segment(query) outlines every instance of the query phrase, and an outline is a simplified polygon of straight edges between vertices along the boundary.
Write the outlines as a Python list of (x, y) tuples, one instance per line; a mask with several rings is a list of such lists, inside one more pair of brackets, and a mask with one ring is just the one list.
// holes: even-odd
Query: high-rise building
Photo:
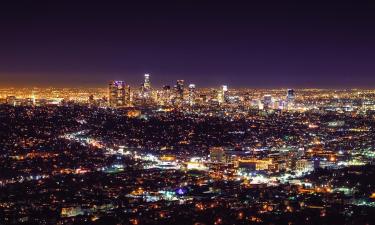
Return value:
[(143, 87), (145, 91), (147, 91), (151, 89), (150, 76), (149, 74), (145, 74), (144, 76), (144, 80)]
[(168, 85), (164, 85), (162, 89), (161, 96), (161, 101), (163, 105), (170, 105), (171, 103), (171, 87)]
[(264, 95), (263, 100), (263, 104), (265, 109), (267, 109), (271, 108), (272, 102), (272, 96), (270, 95)]
[(150, 98), (151, 96), (151, 89), (150, 76), (149, 74), (145, 74), (144, 77), (144, 81), (141, 87), (141, 93), (140, 91), (141, 97), (141, 98), (146, 99)]
[(126, 85), (124, 81), (111, 81), (109, 84), (109, 106), (112, 107), (123, 107), (130, 103), (127, 101), (131, 100), (126, 96), (130, 96), (130, 87)]
[(289, 110), (293, 108), (295, 103), (294, 100), (295, 102), (295, 91), (292, 89), (288, 89), (287, 91), (286, 102), (285, 100), (286, 109), (290, 109)]
[(222, 85), (222, 93), (224, 101), (224, 102), (228, 102), (228, 86), (226, 85)]
[(176, 101), (179, 105), (180, 104), (183, 102), (184, 96), (184, 80), (177, 80), (175, 88), (176, 94)]
[(292, 89), (288, 89), (287, 92), (287, 100), (286, 98), (287, 102), (293, 102), (295, 99), (295, 91)]
[(127, 106), (133, 105), (132, 104), (132, 99), (131, 94), (130, 85), (126, 85), (125, 90), (126, 88), (125, 93), (125, 102)]
[(220, 91), (218, 93), (218, 99), (219, 103), (223, 103), (228, 101), (228, 86), (226, 85), (222, 85)]
[(193, 106), (195, 104), (196, 92), (196, 88), (195, 84), (190, 84), (189, 87), (189, 92), (188, 101), (190, 106)]

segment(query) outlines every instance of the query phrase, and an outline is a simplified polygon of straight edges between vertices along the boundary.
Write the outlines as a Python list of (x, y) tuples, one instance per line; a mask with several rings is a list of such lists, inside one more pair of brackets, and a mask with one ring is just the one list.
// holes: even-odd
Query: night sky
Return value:
[(363, 3), (366, 1), (325, 1), (321, 4), (316, 1), (298, 1), (299, 3), (284, 1), (250, 1), (255, 3), (241, 3), (234, 1), (152, 1), (148, 2), (135, 0), (128, 4), (108, 1), (98, 3), (91, 1), (58, 1), (41, 2), (35, 1), (11, 1), (0, 4), (0, 86), (105, 86), (109, 80), (116, 79), (124, 80), (132, 85), (140, 85), (144, 73), (150, 73), (152, 85), (174, 84), (176, 79), (184, 79), (188, 83), (194, 83), (199, 87), (209, 87), (227, 84), (231, 87), (330, 87), (334, 88), (365, 87), (375, 87), (375, 3)]

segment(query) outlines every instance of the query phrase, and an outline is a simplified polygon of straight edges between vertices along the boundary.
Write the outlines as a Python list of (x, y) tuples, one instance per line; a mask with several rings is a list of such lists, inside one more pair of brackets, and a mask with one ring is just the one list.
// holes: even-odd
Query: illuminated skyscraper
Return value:
[(218, 93), (218, 99), (219, 103), (223, 103), (228, 101), (228, 89), (227, 85), (222, 85), (220, 91)]
[(144, 76), (144, 80), (143, 87), (145, 91), (147, 91), (151, 89), (150, 76), (149, 74), (145, 74)]
[(126, 106), (129, 102), (126, 100), (131, 100), (126, 96), (131, 96), (129, 95), (131, 94), (126, 92), (130, 92), (130, 89), (128, 85), (127, 87), (124, 81), (111, 81), (109, 84), (109, 106), (112, 107), (122, 107)]
[(227, 85), (223, 85), (222, 88), (222, 93), (224, 100), (224, 102), (228, 102), (228, 89)]
[(161, 97), (163, 106), (164, 105), (170, 105), (171, 103), (171, 87), (168, 85), (164, 85), (163, 87)]
[(175, 85), (176, 97), (176, 103), (181, 104), (183, 102), (184, 96), (184, 80), (177, 80), (176, 87)]
[(196, 89), (195, 84), (190, 84), (189, 87), (189, 96), (188, 101), (190, 106), (193, 106), (195, 103), (196, 93)]
[(125, 92), (125, 102), (126, 106), (128, 106), (132, 105), (131, 94), (130, 85), (126, 85), (125, 88), (126, 89)]
[(144, 77), (144, 81), (141, 87), (141, 98), (145, 99), (149, 99), (151, 96), (151, 89), (150, 76), (149, 74), (145, 74)]

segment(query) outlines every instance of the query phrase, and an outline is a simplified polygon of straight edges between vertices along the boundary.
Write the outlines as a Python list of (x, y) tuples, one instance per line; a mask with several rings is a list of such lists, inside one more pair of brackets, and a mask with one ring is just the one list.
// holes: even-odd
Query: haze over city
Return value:
[(373, 62), (375, 57), (375, 23), (374, 4), (370, 2), (341, 1), (303, 2), (280, 1), (245, 3), (238, 2), (234, 3), (215, 1), (183, 1), (117, 2), (105, 4), (93, 1), (89, 3), (76, 1), (46, 2), (23, 1), (2, 3), (0, 10), (0, 26), (1, 30), (0, 45), (0, 86), (64, 86), (69, 87), (88, 86), (101, 87), (109, 80), (124, 80), (132, 85), (139, 85), (138, 75), (146, 73), (154, 74), (154, 85), (161, 87), (178, 79), (184, 79), (204, 87), (213, 87), (225, 83), (233, 87), (250, 87), (295, 88), (304, 87), (337, 88), (374, 87), (375, 79), (375, 67)]

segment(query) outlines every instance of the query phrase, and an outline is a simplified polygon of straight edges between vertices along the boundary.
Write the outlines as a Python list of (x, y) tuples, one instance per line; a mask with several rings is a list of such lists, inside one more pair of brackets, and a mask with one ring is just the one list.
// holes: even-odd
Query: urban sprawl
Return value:
[(0, 88), (0, 224), (285, 224), (289, 225), (300, 224), (375, 224), (375, 90), (353, 89), (344, 90), (316, 89), (261, 89), (233, 88), (225, 85), (215, 88), (202, 88), (178, 79), (175, 84), (156, 88), (151, 85), (151, 75), (145, 74), (141, 87), (132, 87), (123, 81), (111, 81), (106, 88)]

